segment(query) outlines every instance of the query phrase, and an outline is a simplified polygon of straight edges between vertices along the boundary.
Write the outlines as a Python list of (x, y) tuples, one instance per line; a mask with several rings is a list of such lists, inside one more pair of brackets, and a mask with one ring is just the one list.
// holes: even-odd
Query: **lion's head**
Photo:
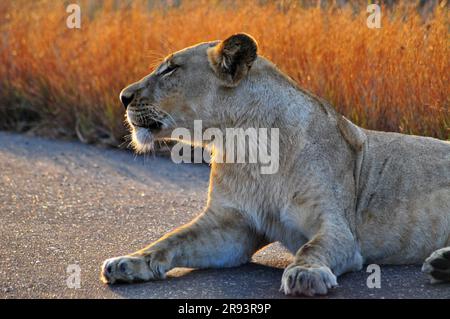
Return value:
[(244, 34), (236, 34), (223, 41), (201, 43), (169, 55), (153, 72), (139, 81), (128, 86), (120, 94), (120, 99), (126, 110), (126, 117), (131, 129), (133, 144), (137, 152), (145, 152), (151, 150), (155, 138), (161, 138), (168, 137), (171, 130), (176, 127), (185, 127), (190, 129), (194, 119), (202, 120), (205, 127), (220, 127), (224, 120), (224, 103), (233, 104), (233, 96), (238, 94), (238, 86), (247, 75), (257, 57), (257, 43), (251, 36)]

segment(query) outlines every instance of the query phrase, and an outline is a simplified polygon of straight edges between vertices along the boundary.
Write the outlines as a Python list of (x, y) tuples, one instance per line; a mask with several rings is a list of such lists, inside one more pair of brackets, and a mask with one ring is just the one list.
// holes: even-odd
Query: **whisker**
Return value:
[(131, 143), (131, 134), (127, 134), (123, 136), (123, 140), (125, 140), (121, 143), (120, 143), (118, 147), (121, 148), (123, 148), (126, 143), (128, 142), (128, 145), (125, 147), (128, 148)]
[(177, 126), (177, 124), (173, 117), (167, 112), (161, 109), (160, 110), (161, 112), (167, 116), (170, 121), (171, 121), (174, 126)]

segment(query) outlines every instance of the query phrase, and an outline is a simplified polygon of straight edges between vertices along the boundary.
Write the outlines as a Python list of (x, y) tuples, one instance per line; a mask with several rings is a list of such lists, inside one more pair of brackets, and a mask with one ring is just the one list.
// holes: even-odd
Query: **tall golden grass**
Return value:
[(185, 1), (179, 6), (149, 7), (148, 1), (122, 2), (104, 0), (101, 5), (92, 6), (92, 2), (81, 1), (82, 15), (81, 29), (67, 29), (66, 24), (66, 1), (49, 1), (2, 0), (0, 4), (0, 127), (19, 130), (32, 129), (48, 134), (78, 137), (84, 140), (119, 144), (124, 135), (123, 110), (118, 101), (118, 94), (124, 86), (148, 74), (159, 60), (170, 52), (198, 42), (225, 38), (231, 34), (242, 31), (252, 34), (260, 43), (260, 53), (272, 60), (303, 87), (328, 100), (342, 113), (363, 127), (374, 129), (424, 135), (447, 139), (450, 135), (450, 58), (448, 10), (439, 6), (426, 21), (410, 6), (396, 7), (393, 11), (383, 10), (382, 29), (369, 29), (366, 24), (367, 14), (364, 10), (355, 13), (352, 9), (338, 9), (302, 8), (294, 1), (263, 4), (259, 2)]

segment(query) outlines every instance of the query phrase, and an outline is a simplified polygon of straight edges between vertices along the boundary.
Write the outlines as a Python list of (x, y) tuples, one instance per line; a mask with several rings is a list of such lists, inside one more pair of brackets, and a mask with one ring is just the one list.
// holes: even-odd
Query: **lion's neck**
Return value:
[[(267, 60), (263, 59), (255, 64), (248, 77), (241, 82), (231, 95), (229, 91), (224, 91), (219, 103), (220, 116), (217, 124), (222, 130), (224, 145), (233, 145), (231, 157), (235, 160), (239, 152), (237, 148), (239, 144), (234, 144), (235, 135), (228, 134), (230, 129), (241, 129), (241, 134), (248, 134), (254, 129), (256, 139), (252, 139), (259, 144), (262, 140), (267, 142), (267, 149), (275, 150), (281, 154), (288, 152), (293, 156), (302, 149), (305, 143), (305, 134), (314, 119), (314, 102), (289, 79)], [(240, 165), (229, 169), (234, 169), (260, 172), (261, 165), (249, 163), (251, 165)], [(224, 147), (223, 152), (213, 157), (213, 161), (218, 158), (225, 163), (230, 151)], [(291, 165), (283, 162), (291, 160), (285, 156), (280, 156), (280, 166)], [(243, 147), (246, 153), (243, 157), (248, 158), (249, 148)], [(246, 139), (244, 145), (248, 144), (251, 139)], [(216, 165), (216, 167), (224, 168), (229, 166)], [(270, 155), (270, 161), (275, 160), (274, 156)], [(267, 133), (267, 139), (263, 134)], [(265, 128), (267, 131), (260, 131)], [(255, 172), (255, 176), (260, 175)]]
[(275, 127), (289, 127), (307, 128), (313, 119), (312, 115), (317, 107), (313, 97), (298, 87), (295, 82), (285, 75), (279, 70), (269, 61), (261, 57), (255, 62), (249, 74), (234, 90), (233, 96), (229, 94), (229, 91), (225, 90), (221, 92), (222, 96), (219, 99), (219, 123), (221, 127), (264, 127), (268, 128)]
[[(292, 165), (290, 159), (297, 156), (308, 142), (314, 143), (317, 139), (327, 139), (329, 135), (335, 135), (334, 124), (336, 117), (336, 112), (324, 102), (298, 87), (294, 82), (280, 71), (271, 63), (260, 57), (253, 67), (248, 77), (241, 82), (238, 87), (234, 88), (234, 94), (230, 96), (229, 92), (225, 92), (220, 106), (221, 116), (218, 124), (223, 130), (226, 144), (226, 128), (240, 128), (244, 129), (255, 128), (279, 129), (279, 153), (289, 153), (289, 156), (280, 156), (280, 167)], [(258, 170), (260, 165), (238, 166), (239, 170), (245, 167), (251, 170)], [(224, 158), (227, 154), (222, 154)]]

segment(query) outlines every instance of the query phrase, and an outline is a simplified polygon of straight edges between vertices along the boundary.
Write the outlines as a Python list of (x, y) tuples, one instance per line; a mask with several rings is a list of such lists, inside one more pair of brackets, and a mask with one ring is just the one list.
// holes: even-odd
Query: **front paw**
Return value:
[(294, 264), (290, 264), (285, 270), (282, 277), (282, 281), (280, 290), (284, 292), (287, 295), (307, 295), (305, 296), (323, 295), (327, 294), (328, 290), (337, 286), (337, 281), (336, 277), (329, 268), (325, 266), (317, 267), (311, 267), (301, 266)]
[(142, 281), (147, 281), (153, 279), (155, 277), (149, 266), (149, 264), (144, 257), (123, 256), (123, 257), (110, 258), (104, 261), (101, 268), (101, 279), (104, 283), (113, 284), (117, 282), (124, 282), (128, 283)]

